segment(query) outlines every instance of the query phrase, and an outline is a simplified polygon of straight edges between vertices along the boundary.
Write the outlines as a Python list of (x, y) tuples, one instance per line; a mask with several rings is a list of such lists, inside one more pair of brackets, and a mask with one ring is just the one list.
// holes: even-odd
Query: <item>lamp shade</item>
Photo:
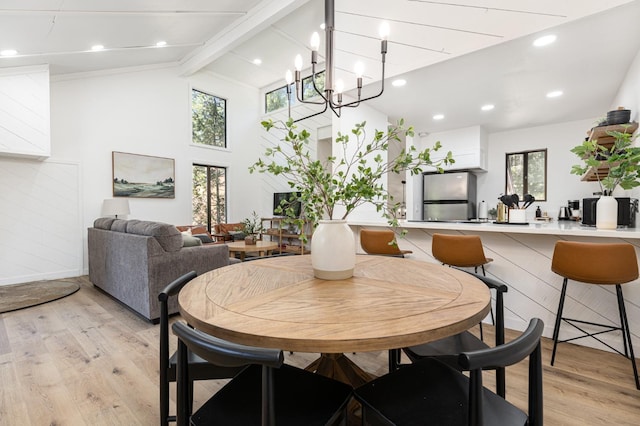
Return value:
[(114, 198), (112, 199), (106, 199), (103, 201), (102, 212), (102, 216), (115, 216), (116, 218), (120, 215), (126, 215), (130, 213), (130, 211), (128, 199), (124, 198)]

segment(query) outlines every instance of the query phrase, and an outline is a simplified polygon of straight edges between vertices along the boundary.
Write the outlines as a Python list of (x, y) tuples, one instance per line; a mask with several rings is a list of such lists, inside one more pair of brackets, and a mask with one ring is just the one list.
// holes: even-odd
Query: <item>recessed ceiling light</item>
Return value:
[(547, 35), (537, 38), (533, 43), (534, 46), (539, 47), (545, 46), (550, 44), (556, 41), (556, 35), (550, 34), (552, 35)]
[(258, 58), (254, 58), (256, 59), (253, 59), (252, 63), (255, 65), (260, 65), (262, 64), (262, 60)]
[(563, 95), (563, 92), (559, 90), (555, 90), (557, 91), (552, 91), (546, 94), (546, 97), (549, 98), (555, 98)]
[(159, 41), (156, 43), (156, 47), (165, 47), (167, 44), (167, 42), (165, 41)]
[(481, 108), (482, 111), (489, 111), (494, 109), (496, 107), (492, 104), (485, 104), (487, 105), (483, 105)]
[(397, 79), (391, 82), (394, 87), (401, 87), (407, 84), (405, 79)]
[(0, 56), (13, 56), (17, 55), (18, 52), (16, 50), (12, 49), (8, 49), (0, 51)]
[(104, 50), (104, 47), (105, 46), (97, 44), (99, 45), (93, 45), (91, 48), (92, 51), (100, 51)]
[(324, 30), (325, 30), (326, 26), (325, 22), (324, 24), (323, 22), (320, 26), (321, 29)]
[(433, 119), (436, 120), (440, 120), (444, 119), (444, 115), (442, 114), (437, 114), (433, 116)]

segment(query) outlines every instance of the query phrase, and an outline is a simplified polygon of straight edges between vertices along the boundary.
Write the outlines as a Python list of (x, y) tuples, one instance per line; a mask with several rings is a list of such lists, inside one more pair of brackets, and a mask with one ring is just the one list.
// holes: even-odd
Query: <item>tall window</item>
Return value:
[(536, 150), (513, 153), (506, 153), (506, 194), (518, 194), (521, 200), (525, 194), (530, 194), (535, 197), (536, 201), (546, 201), (547, 152), (546, 148), (541, 150)]
[(216, 223), (226, 223), (226, 168), (212, 166), (193, 164), (193, 224), (205, 224), (210, 232)]
[(217, 147), (226, 147), (226, 100), (194, 89), (192, 91), (192, 142), (194, 143)]

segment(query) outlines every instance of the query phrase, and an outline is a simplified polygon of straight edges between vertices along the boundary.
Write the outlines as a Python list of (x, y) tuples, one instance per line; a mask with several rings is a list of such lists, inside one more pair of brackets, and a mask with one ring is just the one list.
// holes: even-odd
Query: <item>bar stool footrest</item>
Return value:
[[(597, 337), (595, 336), (616, 331), (624, 332), (622, 327), (592, 322), (569, 318), (562, 317), (561, 320), (583, 333), (583, 335), (556, 341), (559, 343), (569, 342), (580, 339), (590, 337), (617, 353), (626, 357), (629, 358), (626, 348), (624, 353), (605, 342)], [(574, 323), (585, 324), (605, 328), (606, 330), (591, 333), (575, 325)]]

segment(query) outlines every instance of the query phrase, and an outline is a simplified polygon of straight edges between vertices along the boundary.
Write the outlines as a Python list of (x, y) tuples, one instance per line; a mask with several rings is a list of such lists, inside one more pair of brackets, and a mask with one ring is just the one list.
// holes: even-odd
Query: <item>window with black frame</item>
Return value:
[(202, 224), (206, 225), (209, 231), (213, 229), (215, 224), (227, 222), (226, 214), (227, 210), (226, 199), (226, 168), (200, 164), (193, 164), (193, 173), (192, 204), (193, 224)]
[(192, 89), (192, 143), (224, 148), (227, 146), (226, 141), (226, 100), (221, 98), (198, 90)]
[(531, 194), (537, 201), (546, 201), (547, 177), (547, 149), (540, 149), (527, 151), (510, 153), (506, 153), (506, 179), (505, 194), (518, 194), (521, 199), (527, 194)]
[[(286, 85), (265, 93), (265, 112), (267, 113), (287, 107), (287, 87)], [(302, 79), (302, 99), (307, 100), (312, 98), (318, 96), (313, 86), (312, 76), (307, 77)], [(315, 85), (318, 90), (322, 93), (324, 90), (325, 71), (322, 71), (316, 74)], [(290, 85), (289, 97), (290, 105), (293, 106), (297, 103), (297, 99), (295, 91), (295, 83)]]

